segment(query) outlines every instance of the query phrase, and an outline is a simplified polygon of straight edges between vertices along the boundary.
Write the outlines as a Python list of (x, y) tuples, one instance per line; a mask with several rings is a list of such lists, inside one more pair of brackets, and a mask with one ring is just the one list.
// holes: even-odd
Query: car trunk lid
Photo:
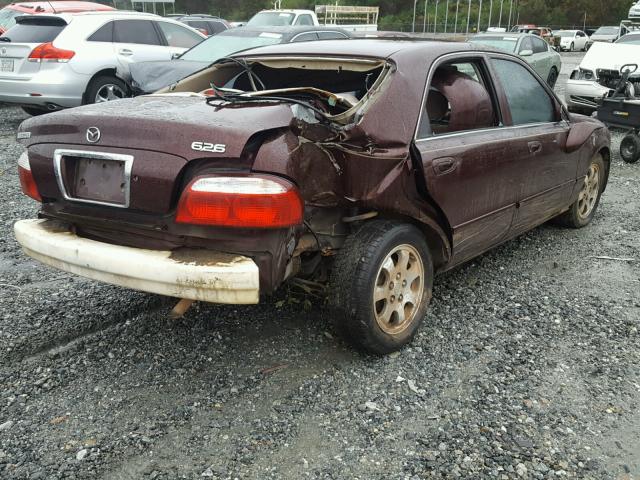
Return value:
[[(90, 206), (107, 206), (153, 213), (168, 213), (175, 205), (175, 194), (180, 187), (185, 167), (189, 162), (204, 159), (210, 167), (238, 170), (250, 170), (253, 156), (245, 154), (245, 147), (254, 135), (289, 125), (293, 117), (292, 108), (286, 104), (247, 104), (225, 108), (209, 105), (203, 96), (162, 95), (142, 97), (77, 108), (27, 120), (21, 125), (20, 136), (28, 137), (29, 155), (34, 178), (43, 197), (68, 202), (75, 207)], [(127, 121), (122, 121), (125, 111)]]

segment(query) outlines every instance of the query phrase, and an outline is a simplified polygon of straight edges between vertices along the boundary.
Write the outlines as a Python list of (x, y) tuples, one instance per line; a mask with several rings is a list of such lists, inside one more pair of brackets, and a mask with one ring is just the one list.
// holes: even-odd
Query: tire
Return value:
[(48, 110), (41, 108), (38, 107), (22, 106), (22, 110), (26, 113), (32, 116), (37, 116), (45, 114), (49, 112)]
[[(381, 355), (396, 351), (411, 341), (422, 321), (431, 298), (433, 282), (433, 264), (430, 252), (422, 233), (412, 225), (379, 220), (373, 220), (363, 224), (357, 232), (349, 236), (336, 258), (330, 278), (329, 302), (335, 311), (338, 330), (345, 333), (348, 341), (358, 348), (370, 353)], [(407, 301), (410, 296), (416, 302)]]
[(627, 163), (633, 163), (637, 162), (640, 157), (640, 137), (634, 133), (625, 135), (620, 144), (620, 154), (623, 160)]
[(558, 223), (567, 227), (574, 228), (581, 228), (589, 224), (596, 212), (605, 183), (606, 173), (603, 157), (597, 153), (592, 159), (584, 179), (584, 183), (580, 192), (578, 199), (570, 206), (569, 210), (557, 217)]
[(129, 96), (129, 92), (125, 83), (121, 80), (113, 76), (106, 75), (97, 77), (91, 81), (86, 91), (84, 104), (90, 104), (116, 100)]
[(547, 81), (548, 85), (553, 89), (554, 88), (558, 78), (558, 72), (556, 68), (552, 67), (549, 73)]

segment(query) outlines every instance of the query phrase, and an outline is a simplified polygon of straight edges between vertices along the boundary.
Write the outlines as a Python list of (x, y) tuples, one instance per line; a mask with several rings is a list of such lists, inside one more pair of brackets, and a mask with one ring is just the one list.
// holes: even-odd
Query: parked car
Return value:
[[(578, 68), (574, 69), (567, 82), (565, 90), (565, 101), (569, 110), (577, 113), (590, 114), (597, 108), (598, 100), (604, 96), (608, 95), (617, 87), (617, 81), (611, 79), (610, 75), (600, 75), (601, 72), (613, 71), (618, 72), (623, 65), (632, 63), (638, 63), (637, 59), (640, 55), (640, 47), (632, 42), (617, 42), (613, 44), (602, 42), (597, 42), (586, 53)], [(640, 78), (634, 74), (629, 80), (637, 83), (637, 91), (640, 92)]]
[(629, 33), (619, 38), (614, 42), (617, 44), (627, 44), (640, 45), (640, 32), (632, 32), (634, 33)]
[(605, 42), (612, 43), (616, 41), (620, 36), (624, 35), (629, 32), (625, 27), (615, 26), (601, 26), (591, 35), (590, 40), (591, 43), (598, 42)]
[(219, 62), (178, 85), (176, 93), (150, 95), (29, 119), (19, 127), (17, 137), (28, 148), (17, 163), (24, 193), (41, 202), (39, 218), (20, 220), (14, 226), (16, 239), (29, 256), (59, 269), (111, 284), (180, 298), (181, 309), (191, 300), (249, 305), (295, 276), (326, 283), (335, 320), (357, 346), (380, 355), (397, 350), (410, 341), (425, 316), (432, 294), (434, 273), (446, 271), (552, 218), (576, 229), (591, 222), (609, 175), (609, 131), (595, 118), (568, 115), (550, 87), (520, 57), (464, 43), (357, 39), (348, 41), (304, 42), (257, 48)]
[(128, 84), (133, 95), (137, 95), (154, 92), (194, 73), (210, 65), (217, 60), (237, 52), (255, 47), (281, 43), (350, 38), (351, 34), (338, 28), (312, 27), (241, 27), (225, 31), (200, 43), (176, 58), (171, 60), (144, 62), (139, 62), (128, 65), (128, 70), (123, 69), (119, 71), (120, 75)]
[(589, 37), (582, 30), (560, 30), (554, 31), (554, 35), (560, 37), (560, 49), (564, 51), (568, 51), (572, 52), (577, 50), (584, 51), (587, 49), (587, 44)]
[(471, 43), (489, 46), (511, 53), (515, 53), (519, 55), (532, 66), (537, 73), (553, 88), (561, 70), (561, 57), (549, 44), (536, 35), (525, 33), (507, 33), (503, 34), (489, 33), (475, 35), (469, 39)]
[(169, 60), (172, 55), (179, 54), (203, 40), (205, 36), (193, 29), (176, 21), (145, 13), (115, 11), (82, 13), (73, 15), (67, 14), (21, 16), (17, 18), (17, 24), (0, 37), (2, 60), (0, 75), (0, 102), (21, 105), (26, 112), (33, 115), (89, 103), (100, 102), (124, 97), (127, 93), (126, 83), (116, 75), (116, 69), (125, 63), (149, 60)]
[(640, 1), (637, 1), (633, 3), (633, 4), (630, 8), (628, 14), (628, 19), (632, 20), (637, 19), (635, 20), (640, 19)]
[(76, 13), (88, 11), (111, 11), (115, 9), (107, 5), (92, 2), (59, 0), (51, 2), (34, 2), (12, 3), (0, 9), (0, 35), (14, 25), (16, 17), (23, 15), (43, 14), (54, 13)]
[(211, 36), (220, 33), (232, 27), (226, 20), (211, 15), (201, 14), (195, 15), (174, 16), (173, 19), (185, 24), (199, 31), (207, 36)]

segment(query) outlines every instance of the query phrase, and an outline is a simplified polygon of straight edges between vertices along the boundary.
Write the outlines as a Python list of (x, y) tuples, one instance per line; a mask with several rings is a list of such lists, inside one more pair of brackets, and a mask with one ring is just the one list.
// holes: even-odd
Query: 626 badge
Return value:
[(226, 144), (215, 144), (204, 142), (200, 142), (196, 141), (191, 144), (191, 149), (197, 151), (202, 151), (216, 153), (225, 153), (226, 149)]

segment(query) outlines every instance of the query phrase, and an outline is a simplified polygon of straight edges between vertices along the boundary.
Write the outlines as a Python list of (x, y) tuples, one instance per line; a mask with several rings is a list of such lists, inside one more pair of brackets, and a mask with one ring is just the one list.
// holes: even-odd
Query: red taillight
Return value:
[(286, 227), (301, 224), (303, 220), (303, 202), (296, 188), (289, 182), (278, 177), (245, 175), (247, 176), (200, 177), (193, 180), (183, 192), (179, 202), (176, 218), (176, 222), (183, 223), (219, 226), (255, 228), (273, 228)]
[(44, 43), (34, 48), (28, 57), (28, 61), (35, 62), (58, 62), (63, 63), (67, 62), (75, 56), (75, 52), (55, 47), (52, 43)]
[(41, 197), (31, 171), (27, 152), (24, 152), (20, 157), (18, 161), (18, 169), (20, 182), (23, 193), (32, 198), (40, 202), (43, 201)]

